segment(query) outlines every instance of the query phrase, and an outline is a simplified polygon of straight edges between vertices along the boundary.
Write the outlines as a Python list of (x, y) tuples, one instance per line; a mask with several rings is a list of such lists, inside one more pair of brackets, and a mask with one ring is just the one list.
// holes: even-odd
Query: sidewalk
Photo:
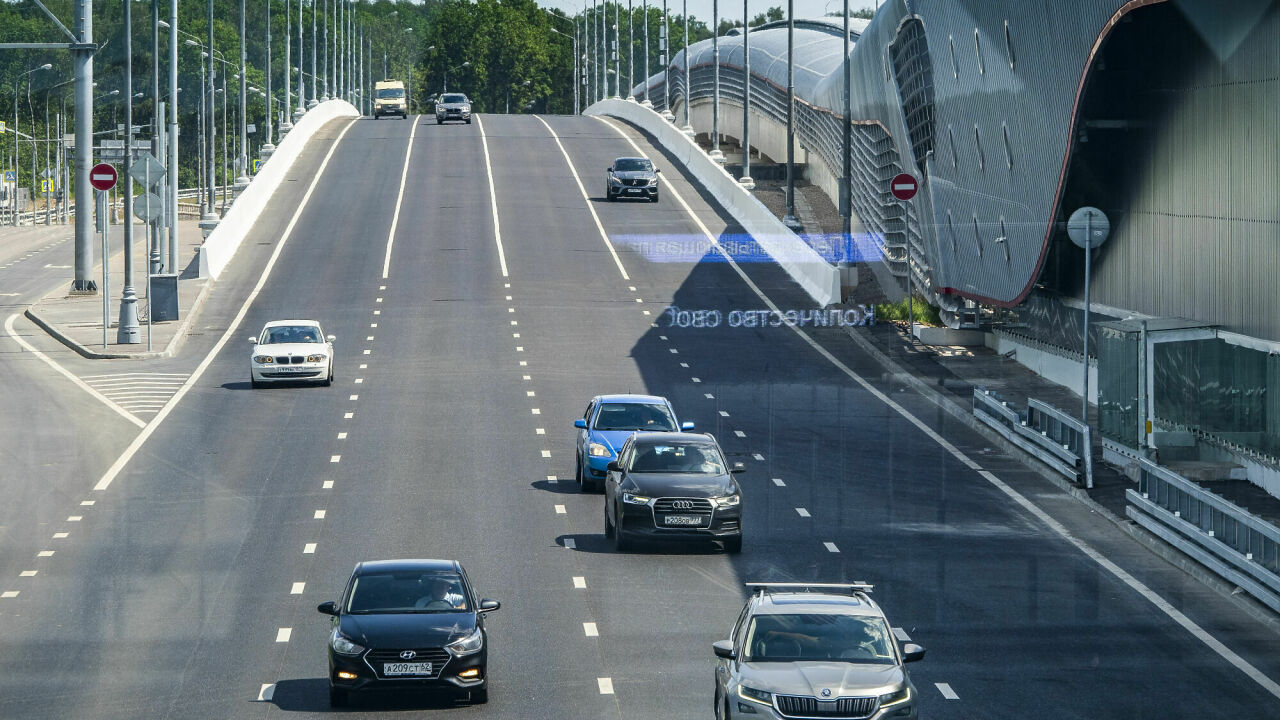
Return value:
[[(196, 221), (180, 221), (179, 226), (180, 249), (178, 254), (181, 267), (178, 283), (178, 320), (148, 324), (147, 252), (144, 226), (134, 225), (134, 269), (141, 342), (136, 344), (118, 344), (116, 340), (124, 275), (124, 254), (122, 250), (113, 251), (110, 264), (109, 308), (111, 320), (105, 348), (103, 341), (103, 299), (101, 294), (72, 296), (68, 294), (69, 281), (45, 295), (26, 311), (26, 316), (55, 338), (82, 356), (92, 359), (123, 358), (147, 359), (173, 356), (186, 338), (188, 330), (204, 299), (210, 280), (197, 277), (195, 266), (195, 248), (199, 247), (202, 236)], [(110, 240), (114, 247), (123, 244), (124, 227), (115, 224), (111, 229)], [(93, 277), (98, 284), (102, 282), (101, 263), (94, 266)], [(147, 349), (150, 331), (151, 349)]]

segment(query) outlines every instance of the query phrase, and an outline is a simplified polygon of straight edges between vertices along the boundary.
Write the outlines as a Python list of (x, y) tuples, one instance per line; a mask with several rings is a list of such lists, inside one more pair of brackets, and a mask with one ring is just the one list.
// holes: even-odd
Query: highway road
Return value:
[[(336, 598), (356, 561), (381, 558), (442, 557), (461, 559), (481, 594), (504, 603), (490, 619), (490, 704), (472, 707), (417, 697), (367, 699), (350, 710), (371, 717), (711, 718), (712, 642), (726, 637), (752, 580), (867, 581), (899, 632), (928, 648), (926, 660), (911, 667), (928, 718), (1263, 718), (1274, 710), (1280, 666), (1273, 633), (1200, 584), (1135, 545), (1128, 536), (919, 397), (888, 381), (838, 328), (730, 327), (730, 311), (811, 309), (796, 286), (768, 262), (725, 263), (706, 239), (742, 240), (728, 215), (633, 128), (588, 117), (484, 116), (469, 126), (364, 119), (333, 124), (272, 202), (270, 216), (248, 240), (184, 355), (154, 367), (187, 374), (182, 391), (143, 429), (103, 415), (129, 443), (79, 476), (32, 474), (5, 482), (58, 488), (43, 501), (44, 519), (6, 526), (0, 566), (0, 716), (31, 718), (261, 718), (327, 715), (325, 641), (328, 624), (315, 605)], [(744, 464), (744, 552), (732, 557), (712, 547), (650, 547), (619, 555), (604, 541), (601, 497), (576, 492), (571, 424), (595, 393), (661, 393)], [(313, 317), (338, 338), (334, 387), (249, 389), (246, 341), (266, 320)], [(651, 155), (665, 172), (660, 204), (603, 202), (604, 170), (616, 156)], [(717, 327), (680, 327), (671, 308), (719, 311)], [(22, 397), (68, 381), (46, 369)], [(66, 361), (76, 374), (106, 373), (103, 363)]]

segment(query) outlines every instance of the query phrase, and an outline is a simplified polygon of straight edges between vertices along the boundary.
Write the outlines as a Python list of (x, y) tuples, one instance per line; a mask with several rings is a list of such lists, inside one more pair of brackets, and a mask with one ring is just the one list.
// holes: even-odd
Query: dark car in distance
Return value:
[(606, 198), (610, 202), (622, 197), (631, 197), (645, 199), (655, 203), (659, 201), (658, 175), (661, 171), (655, 168), (649, 159), (640, 157), (623, 157), (615, 159), (614, 164), (607, 169)]
[(356, 566), (339, 601), (321, 603), (317, 610), (333, 617), (328, 642), (330, 705), (336, 707), (346, 706), (353, 692), (384, 689), (441, 690), (468, 694), (472, 703), (488, 702), (487, 665), (488, 639), (484, 624), (484, 615), (501, 607), (496, 600), (477, 599), (463, 567), (453, 560), (408, 559), (362, 562)]
[(606, 538), (613, 538), (615, 550), (628, 550), (636, 539), (692, 541), (717, 540), (730, 553), (740, 553), (742, 540), (741, 509), (741, 489), (732, 475), (743, 471), (738, 467), (729, 467), (716, 440), (708, 434), (657, 432), (638, 432), (625, 441), (616, 461), (609, 463), (605, 479), (604, 530)]

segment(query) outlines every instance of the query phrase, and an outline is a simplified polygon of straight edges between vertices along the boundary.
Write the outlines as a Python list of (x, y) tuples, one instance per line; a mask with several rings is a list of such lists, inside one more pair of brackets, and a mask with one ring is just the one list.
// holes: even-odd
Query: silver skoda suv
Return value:
[(870, 584), (747, 583), (753, 592), (734, 626), (731, 638), (713, 644), (717, 662), (715, 682), (715, 716), (720, 719), (735, 718), (786, 720), (797, 718), (827, 718), (849, 720), (917, 720), (917, 693), (904, 664), (922, 659), (926, 649), (908, 642), (900, 647), (880, 607), (869, 598)]

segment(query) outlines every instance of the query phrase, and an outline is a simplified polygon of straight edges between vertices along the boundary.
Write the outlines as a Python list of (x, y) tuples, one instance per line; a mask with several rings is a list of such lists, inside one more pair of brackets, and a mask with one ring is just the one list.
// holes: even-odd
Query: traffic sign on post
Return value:
[(161, 198), (154, 193), (148, 192), (144, 192), (134, 198), (134, 213), (137, 218), (146, 222), (152, 221), (160, 217), (162, 211)]
[(131, 170), (133, 178), (149, 188), (162, 180), (166, 173), (165, 167), (149, 152), (143, 152), (135, 160)]
[(107, 191), (114, 187), (117, 181), (117, 173), (114, 167), (105, 163), (99, 163), (92, 168), (90, 172), (90, 181), (93, 188), (100, 191)]
[(918, 190), (918, 184), (916, 178), (910, 174), (902, 173), (895, 176), (891, 182), (891, 192), (895, 198), (901, 201), (908, 201), (914, 198)]

